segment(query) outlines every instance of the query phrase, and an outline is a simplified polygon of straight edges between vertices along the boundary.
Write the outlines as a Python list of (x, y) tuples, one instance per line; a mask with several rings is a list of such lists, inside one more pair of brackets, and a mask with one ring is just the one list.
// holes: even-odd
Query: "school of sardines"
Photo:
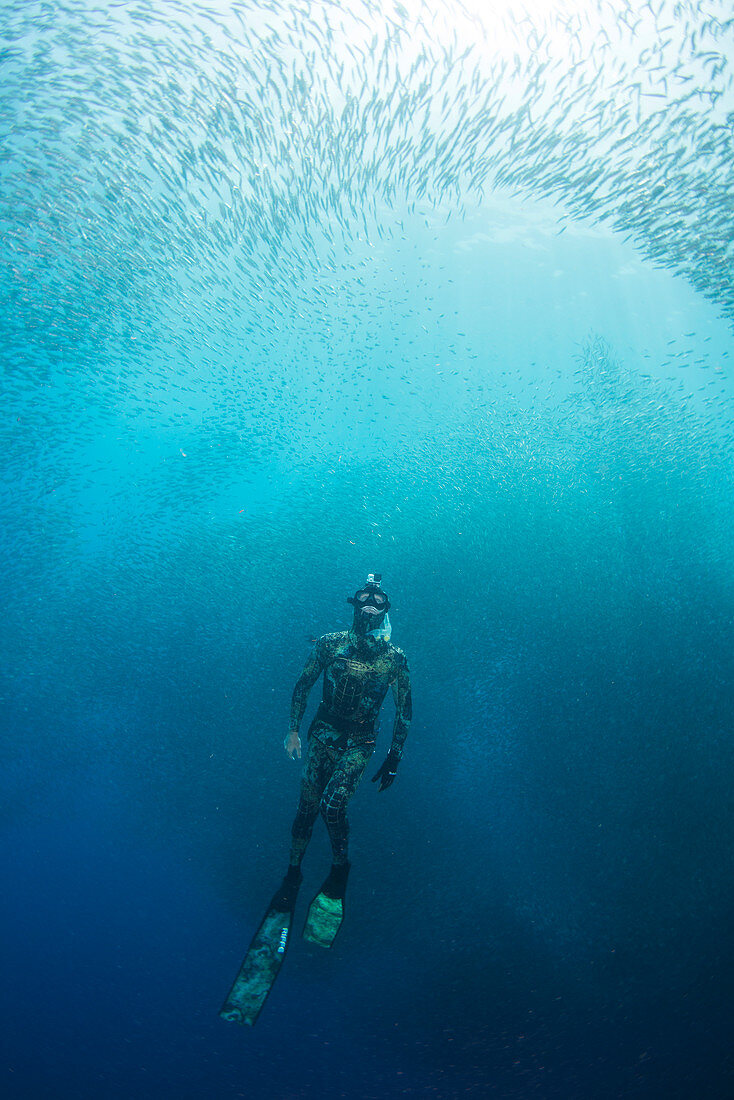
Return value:
[[(683, 275), (729, 317), (734, 319), (734, 176), (732, 67), (734, 22), (727, 0), (593, 0), (573, 5), (468, 5), (460, 0), (353, 0), (348, 6), (334, 0), (124, 0), (60, 0), (55, 4), (10, 0), (2, 6), (0, 212), (5, 270), (3, 294), (10, 340), (27, 349), (42, 337), (46, 348), (99, 347), (100, 338), (141, 338), (149, 302), (162, 289), (181, 305), (182, 325), (195, 294), (205, 289), (224, 322), (254, 309), (273, 321), (272, 302), (298, 301), (314, 272), (337, 268), (354, 244), (399, 232), (417, 206), (459, 216), (495, 189), (556, 200), (560, 215), (607, 224), (635, 243), (643, 255)], [(322, 284), (309, 290), (311, 302), (330, 291)]]

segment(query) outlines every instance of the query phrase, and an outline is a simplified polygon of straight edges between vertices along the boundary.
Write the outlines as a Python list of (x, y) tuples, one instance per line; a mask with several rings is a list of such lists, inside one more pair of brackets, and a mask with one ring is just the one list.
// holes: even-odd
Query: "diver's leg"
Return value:
[(348, 824), (346, 810), (349, 799), (354, 793), (373, 751), (373, 745), (364, 745), (359, 748), (348, 750), (340, 756), (322, 795), (320, 806), (332, 845), (333, 862), (329, 875), (311, 904), (304, 929), (304, 939), (325, 948), (330, 948), (343, 921), (345, 893), (350, 866), (348, 859)]
[(334, 764), (325, 747), (317, 740), (312, 738), (309, 742), (308, 755), (303, 774), (298, 809), (291, 830), (292, 840), (289, 863), (291, 868), (298, 869), (310, 840), (315, 822), (319, 812), (320, 800), (334, 768)]
[(354, 793), (363, 775), (373, 750), (373, 745), (367, 747), (349, 750), (342, 755), (324, 788), (320, 803), (320, 810), (327, 828), (332, 847), (334, 868), (340, 867), (348, 871), (348, 846), (349, 826), (347, 816), (347, 803)]

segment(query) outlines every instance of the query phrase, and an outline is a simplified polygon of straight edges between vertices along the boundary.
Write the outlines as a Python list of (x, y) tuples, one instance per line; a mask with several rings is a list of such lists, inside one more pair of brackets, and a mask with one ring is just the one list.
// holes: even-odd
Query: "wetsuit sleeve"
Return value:
[(409, 668), (406, 657), (401, 652), (397, 675), (392, 684), (393, 693), (396, 709), (391, 748), (391, 754), (399, 760), (402, 758), (404, 745), (409, 729), (412, 716), (412, 701)]
[(325, 647), (323, 643), (323, 639), (319, 639), (316, 643), (312, 652), (300, 676), (295, 685), (292, 697), (290, 712), (290, 731), (298, 730), (304, 714), (309, 693), (325, 666)]

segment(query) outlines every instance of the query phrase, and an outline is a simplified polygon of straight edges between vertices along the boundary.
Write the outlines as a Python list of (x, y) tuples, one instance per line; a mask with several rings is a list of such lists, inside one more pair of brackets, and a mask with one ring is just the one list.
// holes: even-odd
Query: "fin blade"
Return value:
[(304, 940), (326, 948), (331, 947), (343, 921), (344, 913), (344, 904), (343, 899), (333, 899), (320, 892), (311, 903), (303, 933)]
[(219, 1014), (223, 1020), (253, 1026), (280, 971), (289, 941), (293, 914), (270, 907), (255, 934), (238, 973)]

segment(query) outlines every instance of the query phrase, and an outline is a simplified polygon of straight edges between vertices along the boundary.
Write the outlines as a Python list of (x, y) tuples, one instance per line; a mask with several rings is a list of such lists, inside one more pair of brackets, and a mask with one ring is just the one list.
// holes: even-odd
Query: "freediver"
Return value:
[(301, 863), (320, 811), (324, 820), (332, 847), (333, 863), (329, 874), (312, 906), (309, 921), (312, 925), (317, 901), (330, 912), (320, 914), (333, 929), (307, 937), (328, 947), (341, 921), (347, 878), (349, 872), (347, 804), (359, 785), (376, 745), (376, 721), (388, 688), (392, 687), (396, 707), (391, 747), (385, 760), (373, 778), (381, 793), (394, 783), (413, 713), (408, 664), (404, 652), (390, 642), (391, 631), (388, 613), (390, 603), (380, 584), (382, 576), (369, 574), (366, 584), (347, 600), (354, 608), (352, 627), (347, 631), (326, 634), (318, 639), (292, 694), (289, 731), (283, 743), (290, 760), (301, 759), (300, 726), (310, 691), (323, 671), (323, 698), (308, 731), (308, 749), (301, 784), (299, 804), (291, 832), (292, 838), (288, 871), (276, 897), (284, 909), (291, 909), (302, 880)]

